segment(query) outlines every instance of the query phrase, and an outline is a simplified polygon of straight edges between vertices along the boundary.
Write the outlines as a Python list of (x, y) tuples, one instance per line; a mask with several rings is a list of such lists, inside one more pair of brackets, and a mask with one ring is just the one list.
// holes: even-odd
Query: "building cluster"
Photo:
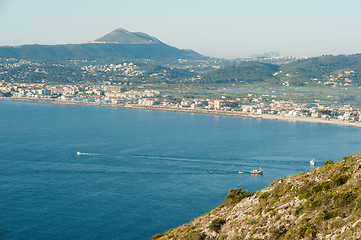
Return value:
[(194, 110), (223, 111), (226, 112), (238, 112), (250, 115), (270, 114), (294, 117), (308, 117), (328, 119), (337, 119), (354, 122), (361, 121), (361, 114), (360, 110), (347, 105), (342, 106), (332, 105), (323, 105), (320, 103), (298, 103), (291, 101), (269, 99), (263, 102), (262, 98), (254, 96), (253, 94), (248, 94), (248, 98), (227, 99), (225, 96), (220, 99), (179, 99), (159, 92), (155, 90), (123, 90), (122, 86), (109, 84), (103, 85), (48, 85), (36, 83), (9, 83), (4, 81), (0, 83), (0, 96), (12, 98), (37, 99), (65, 102), (105, 104), (114, 105), (151, 107), (166, 108), (176, 108)]
[(337, 119), (345, 121), (350, 121), (352, 122), (361, 121), (361, 114), (360, 109), (354, 108), (348, 105), (339, 106), (333, 105), (323, 105), (319, 103), (295, 103), (292, 101), (273, 101), (268, 104), (242, 105), (242, 111), (257, 115), (258, 114), (275, 114), (284, 116), (295, 117), (307, 117), (320, 118), (328, 120), (333, 119)]
[(119, 64), (95, 65), (89, 65), (81, 67), (82, 70), (93, 74), (97, 74), (100, 72), (120, 72), (122, 76), (133, 77), (135, 77), (140, 76), (144, 74), (144, 71), (141, 71), (137, 65), (131, 62), (128, 63), (126, 62)]
[(87, 85), (89, 86), (81, 85), (48, 85), (36, 83), (14, 83), (0, 82), (0, 95), (18, 98), (23, 98), (36, 99), (77, 102), (109, 104), (138, 104), (139, 101), (144, 101), (149, 99), (153, 99), (160, 94), (158, 91), (153, 90), (131, 91), (123, 91), (121, 86), (117, 85)]
[[(324, 81), (324, 85), (328, 86), (337, 87), (343, 87), (341, 86), (347, 87), (352, 86), (352, 76), (353, 78), (356, 74), (356, 72), (352, 70), (348, 70), (339, 73), (336, 75), (330, 75), (329, 74), (328, 79), (325, 83)], [(315, 81), (318, 81), (318, 79), (315, 79)], [(320, 81), (319, 82), (320, 84)]]

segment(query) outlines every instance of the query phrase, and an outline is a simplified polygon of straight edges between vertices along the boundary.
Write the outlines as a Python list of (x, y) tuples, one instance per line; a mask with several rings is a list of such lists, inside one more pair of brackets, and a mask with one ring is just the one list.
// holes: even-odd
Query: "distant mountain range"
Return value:
[[(25, 45), (13, 47), (9, 46), (0, 47), (0, 58), (6, 58), (23, 59), (46, 64), (68, 62), (72, 60), (96, 61), (96, 64), (108, 64), (125, 61), (141, 63), (145, 73), (143, 81), (156, 82), (179, 82), (174, 79), (185, 82), (189, 81), (194, 84), (225, 84), (250, 85), (255, 84), (259, 85), (288, 86), (321, 86), (342, 87), (361, 86), (361, 54), (332, 56), (328, 55), (289, 62), (282, 64), (266, 63), (263, 58), (258, 61), (247, 61), (240, 59), (236, 61), (209, 58), (191, 50), (184, 50), (170, 46), (147, 34), (138, 32), (132, 32), (119, 28), (91, 42), (82, 44), (46, 45)], [(15, 71), (28, 71), (25, 69), (13, 69), (5, 72), (0, 79), (17, 79)], [(39, 77), (25, 77), (20, 81), (38, 81), (47, 78), (49, 82), (55, 76)], [(262, 57), (278, 56), (278, 52), (265, 53)], [(160, 79), (159, 74), (166, 69), (167, 74)], [(209, 60), (199, 64), (198, 60)], [(56, 82), (64, 81), (61, 76)], [(64, 68), (56, 71), (65, 72)], [(111, 78), (120, 80), (115, 75)], [(161, 66), (166, 67), (165, 69), (158, 68)], [(28, 72), (23, 76), (30, 76)], [(75, 65), (71, 68), (80, 68)], [(79, 71), (79, 77), (83, 75)], [(153, 76), (150, 80), (147, 76)], [(174, 81), (168, 80), (172, 77)], [(178, 61), (182, 59), (187, 61)]]
[(119, 60), (143, 60), (166, 61), (174, 61), (178, 59), (188, 59), (193, 60), (207, 58), (196, 52), (191, 50), (183, 50), (168, 45), (160, 41), (156, 38), (143, 33), (137, 32), (133, 33), (123, 29), (119, 28), (106, 35), (88, 43), (80, 44), (45, 45), (39, 45), (5, 46), (0, 47), (0, 58), (10, 58), (25, 59), (34, 61), (49, 62), (60, 62), (70, 60), (93, 60), (110, 63)]

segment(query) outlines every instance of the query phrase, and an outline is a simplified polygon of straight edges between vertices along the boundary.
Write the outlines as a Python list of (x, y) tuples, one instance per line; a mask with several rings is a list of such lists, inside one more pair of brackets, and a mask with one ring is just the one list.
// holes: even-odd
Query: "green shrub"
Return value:
[(309, 207), (310, 208), (312, 209), (316, 209), (320, 207), (321, 205), (322, 207), (323, 202), (317, 197), (313, 198), (311, 198), (307, 203)]
[(204, 238), (201, 234), (194, 230), (193, 230), (189, 232), (181, 239), (190, 240), (203, 240)]
[(348, 176), (343, 174), (337, 173), (331, 177), (332, 183), (336, 186), (340, 186), (346, 183), (349, 178)]
[(355, 204), (354, 207), (355, 212), (356, 211), (360, 211), (361, 209), (361, 196), (360, 195), (355, 199), (354, 204)]
[(210, 227), (208, 228), (218, 233), (220, 230), (223, 224), (227, 223), (226, 222), (224, 219), (218, 218), (216, 219), (214, 219), (208, 227)]
[(330, 190), (331, 187), (330, 186), (329, 182), (326, 182), (322, 184), (322, 187), (323, 191), (327, 191)]
[(354, 200), (355, 200), (357, 196), (351, 191), (348, 191), (348, 192), (341, 194), (340, 198), (341, 202), (341, 204), (345, 205), (349, 204)]
[(311, 219), (305, 219), (299, 224), (302, 224), (298, 230), (298, 235), (302, 238), (306, 238), (304, 237), (310, 236), (312, 240), (316, 238), (317, 230), (316, 226), (310, 223), (309, 220)]
[(339, 213), (339, 210), (335, 209), (330, 211), (324, 210), (323, 211), (323, 218), (326, 220), (336, 217)]
[(280, 238), (284, 235), (285, 235), (288, 230), (285, 226), (281, 226), (278, 228), (274, 228), (270, 230), (270, 232), (272, 239), (276, 239)]
[(325, 165), (332, 165), (334, 163), (332, 159), (328, 159), (325, 163)]
[(343, 157), (343, 160), (348, 161), (352, 161), (356, 159), (352, 156), (345, 156), (347, 157)]
[(311, 191), (313, 194), (317, 194), (318, 192), (322, 191), (322, 185), (320, 184), (316, 184), (315, 186), (311, 187)]
[(328, 220), (335, 217), (339, 214), (339, 210), (335, 209), (334, 209), (330, 211), (326, 210), (328, 209), (323, 209), (322, 211), (317, 217), (315, 221), (315, 223), (321, 222), (325, 220)]
[(312, 196), (311, 188), (314, 186), (314, 183), (309, 182), (306, 184), (304, 184), (298, 189), (297, 194), (301, 199), (306, 199)]
[(262, 194), (262, 196), (261, 194), (259, 198), (264, 199), (262, 200), (267, 200), (270, 194), (269, 192), (266, 192)]
[(228, 206), (230, 206), (238, 203), (243, 199), (247, 197), (251, 196), (251, 195), (248, 190), (243, 191), (241, 186), (241, 188), (237, 189), (230, 189), (226, 197), (225, 196), (225, 201), (223, 205)]
[(357, 194), (353, 193), (353, 191), (351, 190), (343, 193), (339, 193), (335, 194), (333, 198), (332, 197), (333, 203), (337, 206), (345, 206), (351, 203), (357, 198)]
[(351, 167), (343, 166), (344, 167), (340, 168), (340, 172), (345, 173), (345, 172), (349, 172), (350, 168)]
[(151, 239), (154, 240), (158, 239), (163, 236), (161, 235), (163, 234), (158, 234), (154, 235)]
[(274, 201), (276, 201), (282, 196), (279, 194), (275, 193), (274, 192), (271, 196)]
[(274, 186), (273, 193), (273, 194), (282, 195), (282, 194), (284, 190), (284, 184), (277, 184)]
[(287, 184), (284, 186), (284, 190), (283, 194), (287, 193), (292, 189), (293, 185), (291, 184)]
[(304, 206), (300, 205), (302, 206), (298, 206), (295, 211), (295, 215), (298, 216), (300, 212), (304, 209)]

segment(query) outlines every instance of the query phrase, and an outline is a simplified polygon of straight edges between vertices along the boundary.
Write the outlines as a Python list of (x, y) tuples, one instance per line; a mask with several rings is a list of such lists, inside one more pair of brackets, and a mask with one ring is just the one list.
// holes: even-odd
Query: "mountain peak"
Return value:
[(144, 33), (140, 32), (130, 32), (125, 29), (121, 28), (119, 28), (93, 41), (93, 43), (107, 43), (128, 44), (158, 44), (163, 43), (160, 41), (156, 38)]

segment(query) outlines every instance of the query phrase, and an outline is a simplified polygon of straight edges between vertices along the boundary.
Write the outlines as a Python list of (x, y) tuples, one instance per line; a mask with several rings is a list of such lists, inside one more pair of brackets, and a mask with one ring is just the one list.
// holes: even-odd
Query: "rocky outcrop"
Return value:
[[(277, 180), (268, 187), (248, 196), (243, 190), (231, 191), (233, 196), (227, 196), (225, 203), (208, 213), (195, 219), (189, 223), (170, 230), (165, 233), (156, 235), (152, 239), (278, 239), (356, 239), (361, 238), (361, 154), (354, 156), (347, 157), (336, 163), (328, 160), (325, 166), (298, 175)], [(234, 192), (242, 196), (236, 204), (228, 198), (238, 199)]]

